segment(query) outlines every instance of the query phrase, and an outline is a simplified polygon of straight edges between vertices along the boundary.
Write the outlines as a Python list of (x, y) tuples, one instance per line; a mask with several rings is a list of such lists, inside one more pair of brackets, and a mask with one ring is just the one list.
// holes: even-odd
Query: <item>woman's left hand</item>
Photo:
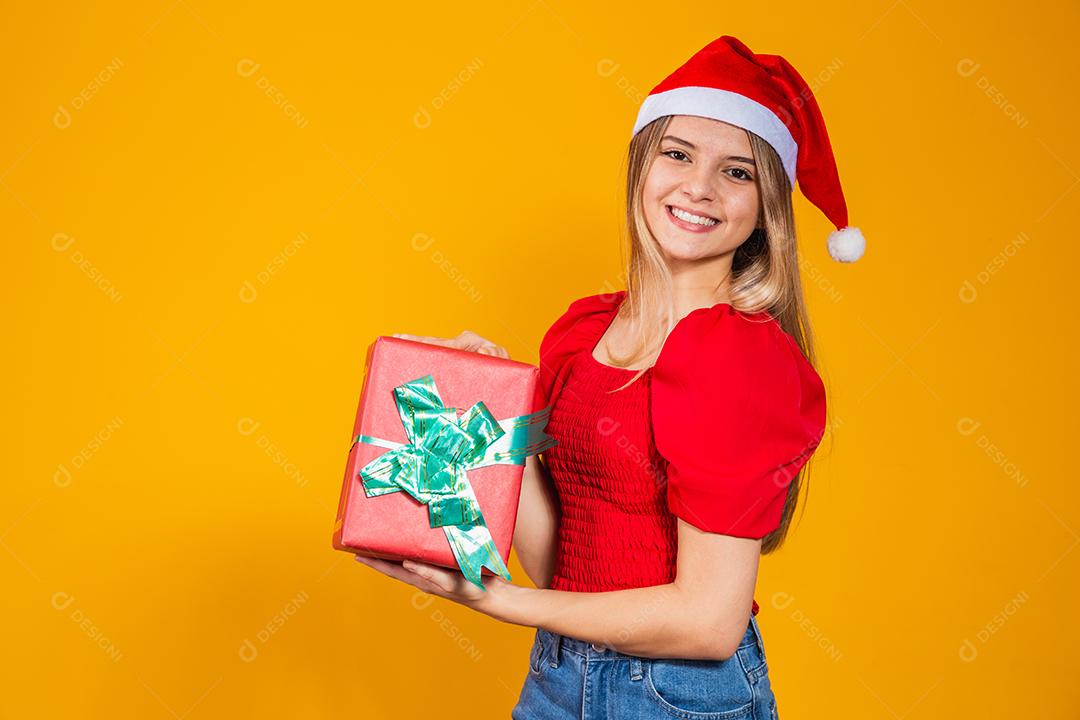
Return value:
[(488, 614), (493, 613), (498, 593), (508, 583), (499, 576), (482, 577), (486, 590), (481, 590), (464, 577), (461, 572), (413, 560), (405, 560), (403, 564), (360, 555), (355, 555), (356, 560), (384, 574), (414, 586), (425, 592), (445, 598)]

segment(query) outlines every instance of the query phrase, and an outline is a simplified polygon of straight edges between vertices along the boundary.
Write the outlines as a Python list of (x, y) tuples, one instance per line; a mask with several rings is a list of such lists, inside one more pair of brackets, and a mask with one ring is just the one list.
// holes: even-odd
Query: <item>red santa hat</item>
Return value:
[(652, 89), (640, 108), (631, 136), (636, 134), (650, 122), (667, 115), (692, 115), (720, 120), (753, 132), (770, 144), (781, 158), (793, 191), (797, 180), (805, 197), (822, 211), (837, 229), (828, 236), (827, 245), (830, 256), (839, 262), (855, 262), (865, 251), (865, 242), (860, 229), (848, 226), (848, 214), (825, 124), (812, 91), (798, 72), (780, 55), (755, 54), (737, 38), (725, 35), (707, 45)]

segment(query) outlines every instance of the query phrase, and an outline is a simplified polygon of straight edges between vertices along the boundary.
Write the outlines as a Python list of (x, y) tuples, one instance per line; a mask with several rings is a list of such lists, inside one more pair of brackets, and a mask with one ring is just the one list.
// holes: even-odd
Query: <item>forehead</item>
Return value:
[(673, 135), (688, 141), (700, 148), (728, 151), (742, 151), (749, 155), (751, 148), (747, 133), (743, 128), (721, 121), (710, 118), (688, 115), (674, 115), (671, 120), (664, 135)]

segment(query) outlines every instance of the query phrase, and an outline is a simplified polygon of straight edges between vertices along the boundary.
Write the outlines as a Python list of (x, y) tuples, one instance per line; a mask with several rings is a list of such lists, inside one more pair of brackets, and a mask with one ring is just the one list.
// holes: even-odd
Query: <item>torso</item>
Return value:
[(638, 371), (609, 367), (584, 352), (572, 368), (567, 384), (552, 411), (546, 431), (561, 443), (544, 454), (556, 487), (561, 508), (555, 570), (551, 589), (585, 592), (633, 588), (667, 583), (674, 580), (677, 520), (666, 507), (666, 468), (652, 441), (649, 419), (649, 373), (616, 394), (605, 392), (623, 386)]
[[(678, 520), (667, 505), (667, 463), (655, 446), (652, 423), (652, 367), (619, 368), (610, 364), (609, 348), (625, 353), (632, 338), (629, 322), (615, 316), (605, 322), (569, 362), (569, 374), (552, 407), (546, 431), (560, 443), (542, 454), (555, 486), (560, 507), (555, 569), (550, 589), (577, 592), (593, 592), (644, 587), (674, 582), (677, 566)], [(751, 613), (759, 611), (755, 600)]]

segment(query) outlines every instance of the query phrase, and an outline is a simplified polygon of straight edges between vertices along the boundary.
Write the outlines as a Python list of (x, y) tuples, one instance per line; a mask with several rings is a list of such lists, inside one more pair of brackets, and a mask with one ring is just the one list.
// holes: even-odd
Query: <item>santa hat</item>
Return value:
[(837, 229), (828, 236), (827, 245), (830, 256), (837, 261), (854, 262), (862, 256), (866, 245), (861, 230), (848, 226), (848, 214), (825, 124), (811, 89), (797, 71), (780, 55), (755, 54), (737, 38), (725, 35), (707, 45), (651, 90), (639, 110), (632, 136), (656, 119), (669, 115), (692, 115), (720, 120), (753, 132), (770, 144), (781, 158), (793, 191), (797, 180), (805, 197), (820, 209)]

